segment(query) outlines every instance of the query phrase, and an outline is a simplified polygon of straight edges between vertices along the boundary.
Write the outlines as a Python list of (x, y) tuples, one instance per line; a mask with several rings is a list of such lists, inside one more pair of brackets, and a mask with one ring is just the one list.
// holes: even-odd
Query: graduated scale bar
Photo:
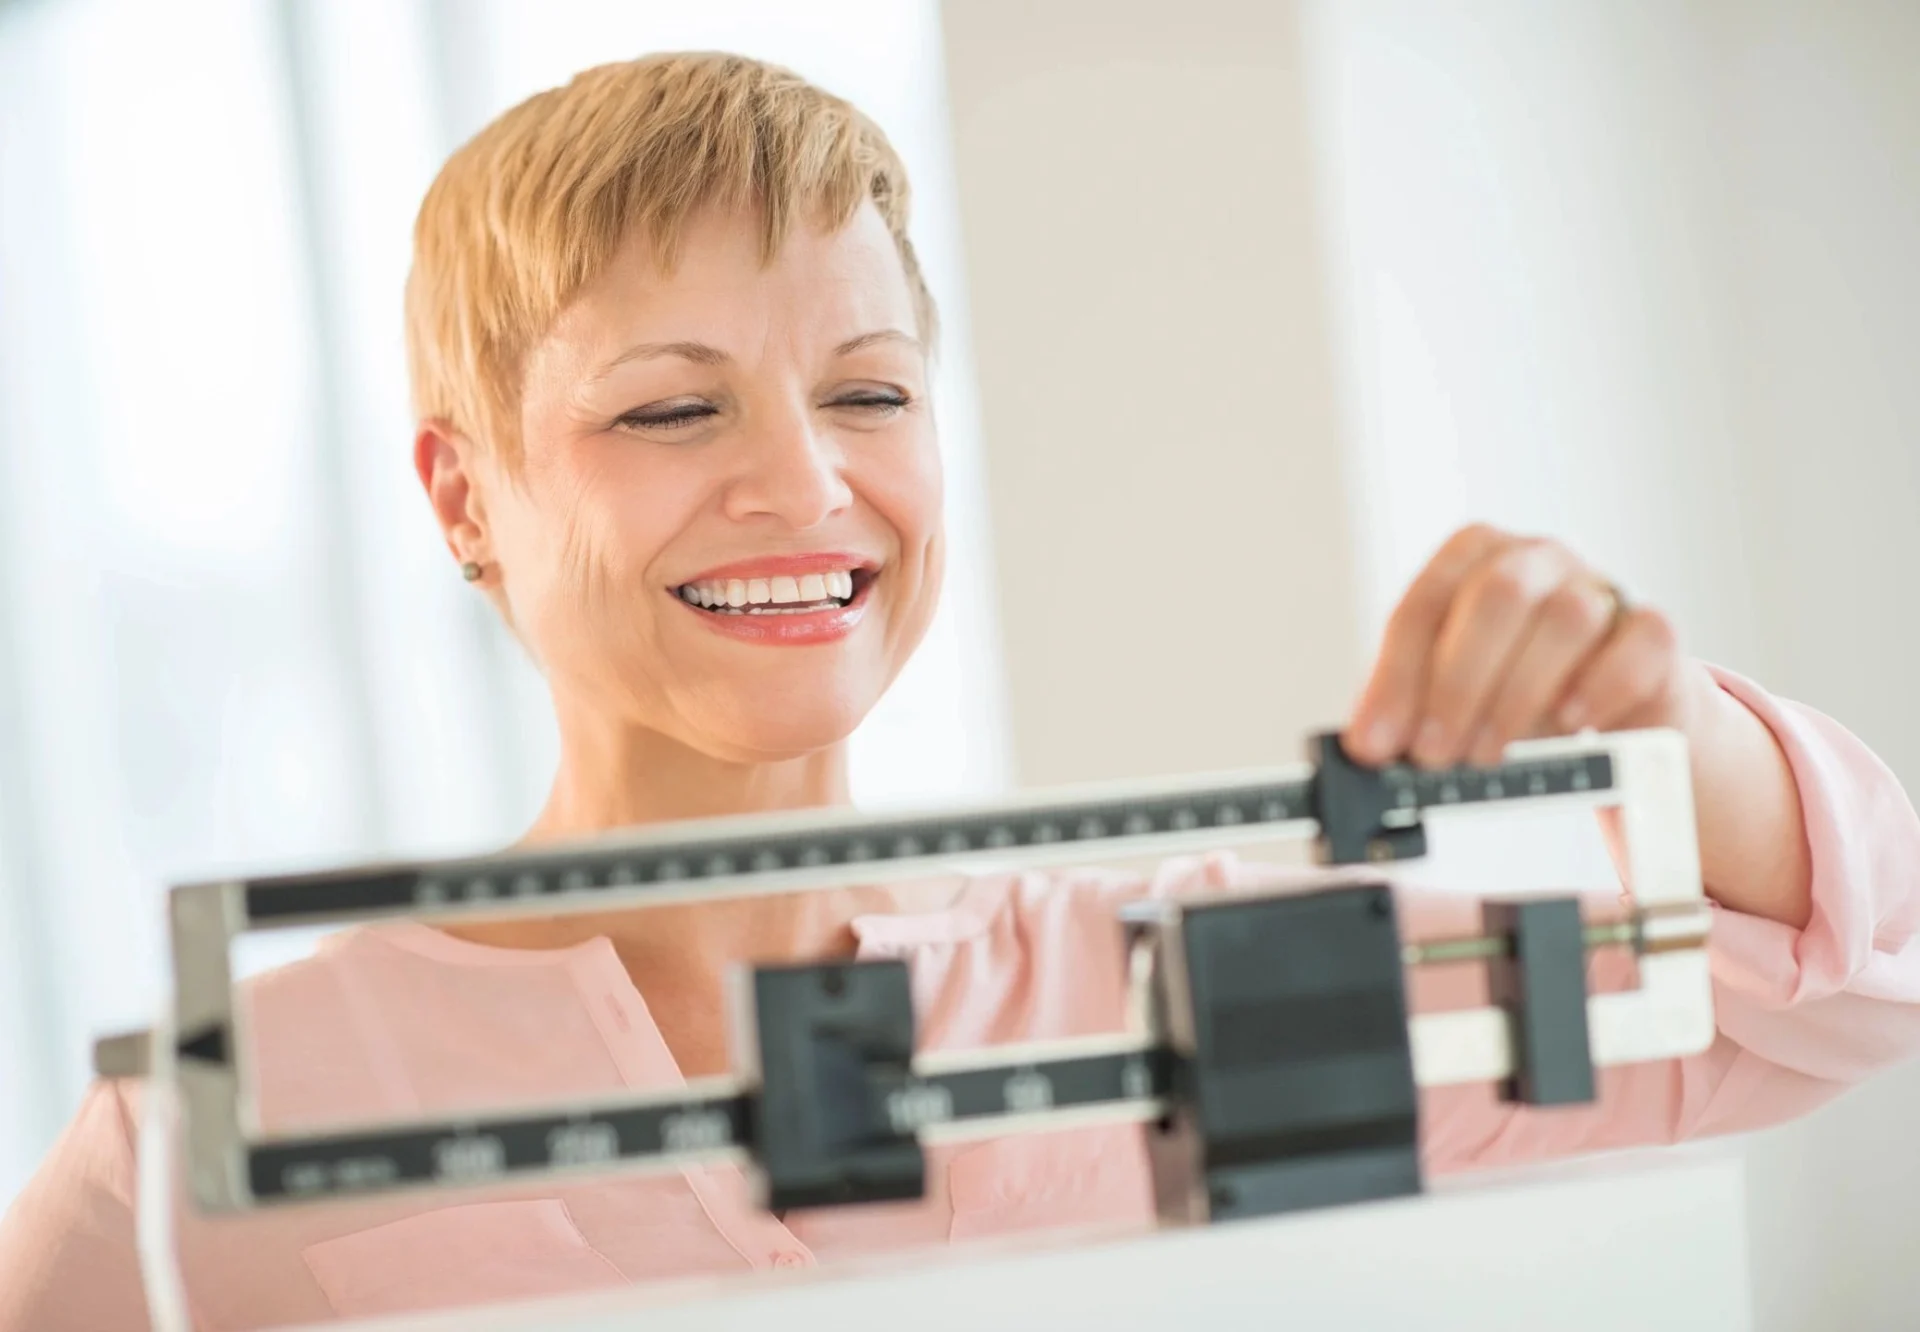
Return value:
[[(749, 1164), (753, 1153), (753, 1093), (736, 1079), (699, 1080), (672, 1091), (585, 1103), (567, 1110), (457, 1118), (259, 1142), (249, 1150), (248, 1173), (253, 1196), (260, 1203), (336, 1198), (424, 1185), (469, 1185), (520, 1176), (608, 1170), (671, 1171), (694, 1165)], [(882, 1096), (883, 1111), (894, 1130), (934, 1142), (999, 1136), (1035, 1127), (1062, 1128), (1093, 1123), (1150, 1122), (1166, 1115), (1171, 1063), (1167, 1050), (1138, 1037), (1112, 1037), (920, 1056), (913, 1061), (912, 1074)]]
[[(1423, 843), (1399, 839), (1429, 810), (1607, 793), (1616, 787), (1610, 750), (1548, 741), (1555, 751), (1483, 768), (1357, 770), (1332, 745), (1317, 764), (1165, 783), (1119, 785), (1035, 796), (976, 810), (876, 817), (843, 812), (719, 819), (606, 838), (565, 848), (505, 852), (482, 857), (250, 879), (239, 885), (242, 928), (259, 929), (399, 915), (423, 916), (578, 909), (616, 899), (650, 901), (784, 890), (955, 861), (1026, 864), (1233, 843), (1278, 836), (1321, 836), (1331, 863), (1399, 859), (1422, 853)], [(1358, 786), (1370, 796), (1356, 808), (1340, 802)]]

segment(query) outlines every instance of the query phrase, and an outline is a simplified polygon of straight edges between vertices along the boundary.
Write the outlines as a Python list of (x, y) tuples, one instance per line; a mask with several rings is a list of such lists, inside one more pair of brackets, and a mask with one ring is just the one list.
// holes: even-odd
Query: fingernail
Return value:
[(1415, 753), (1422, 758), (1431, 761), (1436, 761), (1445, 754), (1447, 742), (1447, 732), (1443, 724), (1435, 719), (1429, 719), (1420, 727), (1414, 747)]
[(1560, 709), (1558, 716), (1559, 723), (1564, 730), (1577, 731), (1585, 725), (1588, 719), (1588, 710), (1580, 700), (1571, 700)]
[(1389, 759), (1395, 756), (1399, 740), (1399, 729), (1391, 720), (1382, 718), (1373, 722), (1365, 729), (1363, 741), (1369, 753), (1382, 760)]
[(1502, 752), (1502, 748), (1491, 728), (1483, 727), (1476, 733), (1468, 751), (1470, 760), (1480, 766), (1492, 766), (1498, 763)]

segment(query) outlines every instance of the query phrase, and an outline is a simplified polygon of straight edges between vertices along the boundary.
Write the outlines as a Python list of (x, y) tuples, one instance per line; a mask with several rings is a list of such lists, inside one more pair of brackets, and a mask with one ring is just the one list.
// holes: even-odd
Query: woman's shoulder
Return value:
[(146, 1315), (134, 1245), (133, 1202), (136, 1181), (133, 1124), (138, 1113), (137, 1084), (101, 1080), (90, 1087), (77, 1112), (29, 1182), (0, 1219), (0, 1328), (57, 1331), (146, 1325)]

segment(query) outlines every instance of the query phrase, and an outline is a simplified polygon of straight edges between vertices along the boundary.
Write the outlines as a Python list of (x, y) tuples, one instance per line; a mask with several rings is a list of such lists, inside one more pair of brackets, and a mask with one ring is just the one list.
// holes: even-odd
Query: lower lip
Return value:
[(739, 641), (778, 646), (803, 646), (834, 642), (849, 636), (864, 617), (875, 578), (867, 578), (846, 605), (807, 613), (765, 614), (717, 614), (692, 605), (670, 590), (667, 594), (682, 608), (714, 632)]

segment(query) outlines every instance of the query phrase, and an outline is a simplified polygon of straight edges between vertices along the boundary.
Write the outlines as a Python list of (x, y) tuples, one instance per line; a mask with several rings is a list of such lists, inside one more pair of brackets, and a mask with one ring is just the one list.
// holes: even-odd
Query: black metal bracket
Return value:
[(1497, 938), (1512, 937), (1512, 952), (1487, 961), (1490, 1001), (1505, 1008), (1513, 1020), (1515, 1073), (1501, 1088), (1502, 1100), (1537, 1105), (1592, 1103), (1596, 1095), (1596, 1077), (1590, 1049), (1585, 971), (1586, 951), (1577, 898), (1536, 898), (1483, 903), (1485, 932)]
[(759, 1086), (750, 1101), (751, 1138), (764, 1184), (764, 1204), (772, 1210), (920, 1197), (924, 1187), (924, 1156), (912, 1124), (896, 1124), (889, 1114), (888, 1096), (909, 1082), (915, 1035), (913, 1009), (906, 963), (892, 960), (758, 968), (753, 974), (753, 1006), (757, 1025)]
[(1416, 818), (1389, 826), (1384, 816), (1397, 806), (1396, 794), (1380, 770), (1358, 764), (1347, 753), (1336, 731), (1312, 736), (1309, 756), (1316, 768), (1312, 784), (1312, 808), (1320, 827), (1318, 842), (1323, 860), (1334, 865), (1414, 859), (1427, 853), (1425, 830)]

